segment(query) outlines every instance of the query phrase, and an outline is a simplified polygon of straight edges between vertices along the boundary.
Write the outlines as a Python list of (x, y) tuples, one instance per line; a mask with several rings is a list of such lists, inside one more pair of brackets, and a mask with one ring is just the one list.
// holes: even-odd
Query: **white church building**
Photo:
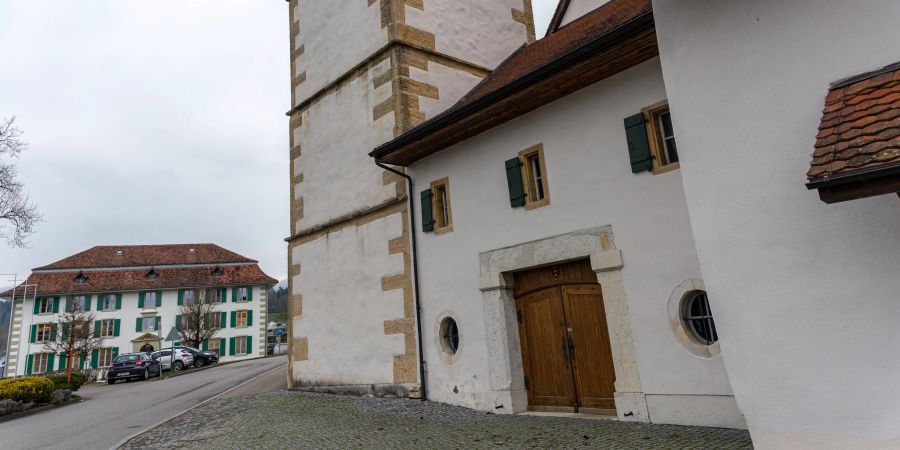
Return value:
[[(705, 2), (697, 0), (561, 0), (546, 36), (534, 41), (529, 1), (510, 1), (506, 11), (471, 18), (439, 1), (409, 2), (373, 1), (365, 13), (342, 7), (340, 21), (307, 0), (291, 0), (295, 92), (309, 79), (306, 71), (327, 71), (313, 62), (322, 51), (361, 52), (318, 27), (338, 26), (353, 37), (373, 21), (381, 28), (383, 59), (350, 65), (317, 91), (319, 96), (292, 109), (293, 219), (302, 218), (310, 202), (336, 202), (339, 196), (355, 194), (357, 214), (306, 223), (292, 237), (290, 380), (293, 388), (339, 392), (396, 393), (498, 413), (536, 411), (611, 415), (619, 420), (749, 429), (759, 448), (900, 448), (900, 391), (896, 390), (900, 252), (900, 136), (900, 42), (892, 32), (900, 7), (892, 2)], [(353, 126), (357, 134), (337, 137), (326, 146), (314, 136), (332, 127), (318, 113), (347, 118), (357, 113), (355, 103), (367, 106)], [(390, 320), (388, 301), (403, 305), (401, 320)], [(306, 246), (326, 255), (327, 267), (318, 267)], [(374, 158), (367, 167), (357, 160), (361, 151)]]

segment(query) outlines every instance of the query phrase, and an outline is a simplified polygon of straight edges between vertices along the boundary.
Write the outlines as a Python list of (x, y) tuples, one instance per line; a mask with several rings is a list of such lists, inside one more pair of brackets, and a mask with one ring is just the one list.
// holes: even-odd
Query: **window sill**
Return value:
[(662, 166), (658, 166), (654, 163), (653, 169), (650, 171), (655, 175), (663, 174), (669, 172), (680, 169), (680, 164), (679, 162), (673, 163)]
[(449, 233), (453, 231), (453, 225), (451, 224), (446, 226), (434, 229), (434, 234), (437, 235), (445, 234)]
[(550, 200), (549, 197), (545, 197), (545, 198), (537, 201), (531, 202), (526, 202), (525, 206), (525, 210), (530, 210), (542, 207), (550, 204)]

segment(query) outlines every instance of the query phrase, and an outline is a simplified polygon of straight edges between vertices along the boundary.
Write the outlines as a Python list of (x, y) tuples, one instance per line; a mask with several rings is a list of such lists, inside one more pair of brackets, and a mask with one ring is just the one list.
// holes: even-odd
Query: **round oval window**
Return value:
[(450, 317), (446, 317), (441, 323), (440, 332), (442, 345), (444, 349), (444, 351), (452, 355), (458, 351), (459, 347), (459, 333), (456, 321)]
[(683, 319), (687, 328), (695, 339), (704, 344), (709, 345), (717, 342), (718, 338), (712, 314), (710, 308), (706, 292), (701, 290), (696, 290), (688, 293), (684, 298), (683, 309)]

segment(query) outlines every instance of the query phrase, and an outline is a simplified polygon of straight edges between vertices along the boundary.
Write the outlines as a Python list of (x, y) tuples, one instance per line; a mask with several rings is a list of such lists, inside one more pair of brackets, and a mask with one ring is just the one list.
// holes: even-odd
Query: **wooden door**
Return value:
[(530, 410), (570, 412), (575, 411), (575, 390), (573, 380), (572, 365), (566, 352), (567, 340), (565, 313), (559, 286), (533, 292), (518, 299), (517, 310), (520, 320), (519, 327), (529, 404)]
[(572, 362), (577, 404), (580, 412), (591, 413), (615, 413), (614, 392), (615, 377), (607, 324), (600, 285), (569, 285), (561, 287), (570, 349), (569, 354)]

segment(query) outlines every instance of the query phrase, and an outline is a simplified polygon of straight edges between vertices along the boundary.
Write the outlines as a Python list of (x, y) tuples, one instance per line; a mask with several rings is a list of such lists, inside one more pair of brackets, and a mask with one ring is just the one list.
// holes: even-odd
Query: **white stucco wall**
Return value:
[(435, 34), (435, 51), (490, 69), (505, 59), (528, 39), (524, 24), (513, 20), (512, 9), (524, 10), (524, 0), (460, 0), (456, 1), (436, 0), (424, 0), (424, 11), (407, 5), (405, 9), (406, 23), (411, 26)]
[[(623, 273), (641, 383), (646, 394), (730, 396), (731, 392), (722, 361), (696, 358), (680, 345), (669, 326), (667, 305), (671, 292), (685, 280), (701, 277), (678, 170), (659, 175), (631, 173), (622, 119), (666, 98), (658, 59), (652, 60), (420, 161), (409, 170), (420, 190), (438, 178), (449, 177), (454, 231), (439, 235), (416, 230), (419, 241), (425, 356), (429, 369), (429, 398), (491, 411), (495, 405), (489, 392), (484, 309), (479, 284), (478, 254), (482, 252), (587, 228), (611, 225), (616, 247), (622, 251), (625, 263)], [(551, 204), (531, 211), (510, 208), (504, 162), (536, 143), (543, 143)], [(443, 362), (434, 343), (435, 324), (443, 311), (452, 311), (458, 318), (463, 347), (455, 364)], [(685, 422), (724, 425), (741, 421), (733, 403), (719, 419), (708, 417), (712, 410), (699, 411)], [(651, 421), (674, 422), (662, 409), (658, 418), (650, 410)]]
[(299, 24), (299, 33), (295, 40), (295, 48), (304, 47), (303, 55), (293, 60), (293, 76), (306, 72), (306, 81), (295, 88), (295, 103), (301, 103), (374, 53), (388, 42), (387, 28), (381, 28), (381, 10), (379, 1), (371, 2), (355, 0), (299, 0), (293, 20)]
[(561, 21), (561, 25), (566, 25), (599, 7), (609, 2), (609, 0), (571, 0)]
[[(138, 308), (139, 295), (137, 291), (122, 293), (121, 309), (113, 311), (98, 311), (96, 307), (97, 294), (92, 294), (91, 312), (95, 314), (95, 320), (120, 319), (120, 336), (103, 338), (102, 347), (118, 347), (121, 354), (134, 352), (132, 340), (149, 332), (164, 337), (175, 324), (175, 316), (180, 314), (177, 302), (178, 290), (163, 290), (162, 301), (160, 308)], [(227, 323), (225, 327), (217, 332), (215, 338), (225, 338), (228, 346), (228, 338), (236, 336), (252, 336), (253, 353), (239, 356), (230, 356), (224, 351), (220, 361), (240, 360), (265, 355), (265, 305), (266, 287), (253, 286), (252, 300), (248, 302), (232, 302), (230, 286), (228, 290), (227, 302), (217, 306), (217, 311), (226, 312)], [(29, 343), (31, 324), (58, 323), (59, 314), (33, 314), (33, 301), (30, 297), (24, 301), (16, 300), (23, 303), (21, 311), (21, 333), (18, 340), (18, 353), (15, 358), (16, 362), (15, 375), (24, 375), (27, 354), (44, 353), (43, 343)], [(142, 316), (143, 311), (149, 316), (160, 316), (160, 331), (136, 331), (136, 319)], [(230, 322), (231, 310), (252, 310), (252, 323), (249, 327), (232, 328)], [(66, 301), (64, 295), (60, 295), (59, 311), (64, 313)], [(53, 370), (57, 369), (59, 360), (57, 355)], [(163, 346), (169, 346), (173, 343), (163, 341)], [(151, 344), (158, 349), (158, 343)]]
[(401, 235), (403, 231), (402, 214), (396, 213), (360, 226), (346, 227), (293, 249), (293, 261), (302, 261), (300, 274), (292, 277), (293, 295), (302, 295), (302, 315), (293, 317), (292, 331), (295, 337), (308, 338), (309, 360), (293, 362), (293, 374), (301, 383), (328, 385), (390, 384), (394, 382), (393, 357), (405, 354), (404, 338), (402, 334), (385, 335), (385, 321), (404, 317), (402, 290), (382, 291), (381, 277), (403, 273), (403, 254), (389, 254), (388, 241)]
[(298, 220), (298, 229), (305, 229), (377, 204), (396, 196), (396, 188), (393, 183), (384, 186), (383, 170), (375, 166), (368, 153), (371, 149), (393, 137), (395, 118), (392, 110), (378, 119), (374, 118), (374, 107), (392, 97), (391, 82), (374, 88), (373, 78), (390, 70), (390, 59), (385, 59), (366, 72), (312, 105), (301, 114), (302, 125), (295, 130), (295, 142), (301, 146), (301, 156), (294, 161), (303, 179), (295, 190), (295, 197), (303, 199), (303, 217)]
[(900, 263), (900, 201), (895, 194), (828, 205), (803, 186), (829, 82), (900, 61), (900, 40), (897, 33), (900, 3), (893, 1), (740, 1), (655, 0), (654, 9), (665, 76), (681, 158), (685, 190), (705, 280), (721, 337), (722, 349), (739, 405), (747, 418), (754, 444), (759, 448), (900, 448), (900, 360), (897, 356), (900, 309)]
[(423, 96), (419, 97), (419, 108), (427, 120), (449, 108), (480, 82), (482, 78), (460, 69), (446, 66), (429, 60), (426, 71), (413, 67), (409, 68), (411, 79), (439, 87), (438, 99), (427, 98)]

